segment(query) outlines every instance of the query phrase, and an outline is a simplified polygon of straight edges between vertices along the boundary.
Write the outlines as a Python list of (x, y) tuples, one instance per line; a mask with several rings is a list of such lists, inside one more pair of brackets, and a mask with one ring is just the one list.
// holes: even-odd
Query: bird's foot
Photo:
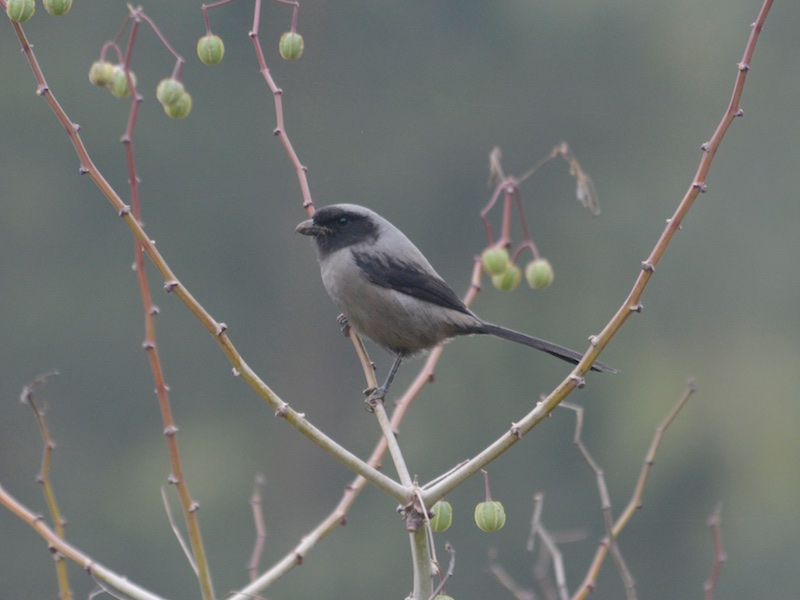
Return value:
[(386, 390), (383, 386), (376, 388), (368, 388), (364, 390), (364, 393), (367, 397), (365, 401), (366, 407), (369, 412), (374, 412), (374, 409), (378, 402), (383, 402), (386, 394)]
[(349, 338), (350, 334), (350, 326), (349, 322), (347, 318), (344, 314), (340, 314), (336, 319), (342, 333), (345, 337)]

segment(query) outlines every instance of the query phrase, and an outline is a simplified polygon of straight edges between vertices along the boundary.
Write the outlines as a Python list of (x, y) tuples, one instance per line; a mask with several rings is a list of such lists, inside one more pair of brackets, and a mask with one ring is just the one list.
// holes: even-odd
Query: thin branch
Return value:
[(456, 554), (455, 549), (450, 542), (445, 542), (445, 551), (449, 554), (448, 569), (443, 575), (440, 572), (440, 581), (437, 587), (436, 587), (428, 600), (432, 600), (437, 595), (444, 591), (448, 580), (454, 575), (455, 565), (455, 556)]
[(32, 528), (46, 541), (53, 552), (57, 552), (70, 560), (86, 571), (89, 575), (118, 591), (127, 594), (137, 600), (164, 600), (163, 598), (133, 583), (126, 577), (118, 574), (99, 563), (68, 543), (47, 526), (42, 517), (32, 512), (8, 492), (0, 485), (0, 503), (7, 508), (17, 517)]
[[(143, 347), (146, 352), (153, 379), (167, 445), (171, 471), (167, 481), (176, 488), (187, 529), (191, 552), (186, 554), (197, 576), (204, 600), (212, 600), (215, 596), (208, 559), (203, 541), (198, 514), (199, 504), (192, 497), (181, 461), (177, 438), (178, 429), (175, 423), (169, 397), (169, 387), (166, 382), (163, 367), (158, 350), (155, 318), (160, 312), (153, 302), (146, 270), (143, 247), (140, 241), (134, 239), (134, 264), (143, 310), (145, 337)], [(127, 127), (121, 139), (125, 151), (133, 219), (142, 224), (142, 207), (133, 141), (139, 109), (142, 98), (133, 87), (129, 69), (133, 56), (133, 51), (140, 25), (143, 21), (151, 26), (160, 40), (179, 62), (183, 60), (172, 48), (153, 22), (141, 8), (130, 8), (131, 25), (125, 56), (125, 69), (133, 94)], [(186, 551), (184, 539), (179, 536), (179, 540)], [(170, 518), (173, 529), (177, 533), (175, 522)]]
[(198, 569), (192, 554), (191, 549), (184, 539), (182, 534), (173, 517), (166, 491), (162, 486), (161, 491), (162, 500), (170, 526), (190, 565), (195, 574), (198, 575)]
[(214, 338), (232, 365), (234, 374), (240, 376), (249, 385), (275, 410), (275, 414), (283, 418), (300, 432), (330, 455), (364, 477), (398, 501), (406, 501), (409, 495), (406, 489), (342, 447), (305, 419), (303, 415), (293, 409), (284, 401), (249, 367), (228, 336), (226, 325), (214, 319), (178, 279), (139, 222), (132, 216), (130, 207), (125, 204), (94, 164), (78, 132), (78, 127), (72, 123), (46, 83), (32, 49), (21, 27), (14, 22), (14, 27), (39, 86), (38, 94), (44, 98), (64, 127), (81, 162), (81, 171), (89, 176), (106, 197), (139, 242), (165, 282), (165, 290), (176, 295)]
[[(42, 461), (40, 470), (36, 480), (41, 484), (50, 515), (54, 525), (55, 533), (60, 539), (65, 539), (65, 526), (66, 522), (61, 513), (58, 505), (50, 476), (50, 468), (53, 452), (56, 446), (55, 442), (50, 434), (46, 423), (44, 411), (38, 407), (34, 394), (34, 389), (45, 385), (48, 378), (58, 374), (58, 371), (54, 370), (37, 377), (23, 388), (20, 398), (21, 402), (28, 404), (31, 408), (37, 421), (42, 439), (43, 447)], [(70, 586), (66, 563), (60, 553), (54, 553), (60, 600), (72, 600), (73, 596)]]
[(258, 574), (258, 567), (267, 537), (267, 532), (262, 511), (262, 491), (265, 481), (263, 475), (257, 475), (255, 479), (253, 490), (250, 501), (256, 535), (256, 538), (250, 560), (247, 565), (247, 569), (250, 575), (251, 582), (257, 578)]
[(641, 299), (648, 283), (671, 241), (700, 193), (707, 192), (706, 180), (714, 157), (725, 135), (735, 118), (743, 116), (740, 101), (756, 44), (774, 0), (765, 0), (755, 21), (752, 25), (750, 35), (746, 44), (742, 60), (737, 64), (737, 73), (730, 101), (714, 133), (709, 141), (701, 145), (702, 155), (696, 172), (684, 196), (666, 226), (650, 254), (642, 264), (642, 268), (627, 298), (600, 334), (592, 339), (592, 343), (579, 366), (581, 372), (585, 372), (584, 365), (593, 363), (631, 314), (638, 313), (642, 310)]
[(705, 181), (714, 156), (725, 134), (735, 118), (744, 115), (739, 104), (756, 43), (772, 4), (772, 0), (765, 0), (751, 31), (742, 60), (739, 64), (731, 100), (712, 138), (702, 146), (703, 152), (696, 174), (691, 184), (642, 267), (632, 289), (618, 310), (599, 335), (590, 336), (590, 345), (583, 358), (567, 377), (545, 398), (519, 422), (513, 423), (510, 430), (455, 472), (434, 486), (425, 489), (424, 498), (426, 503), (433, 503), (440, 499), (506, 451), (546, 418), (574, 389), (585, 384), (585, 375), (631, 314), (641, 312), (642, 308), (641, 299), (656, 267), (699, 193), (706, 191)]
[(489, 564), (488, 568), (489, 572), (501, 586), (507, 590), (517, 600), (536, 600), (536, 595), (532, 590), (526, 589), (519, 585), (514, 579), (496, 559), (497, 553), (492, 549), (489, 553)]
[(628, 600), (636, 600), (635, 581), (625, 562), (613, 531), (613, 519), (611, 502), (602, 468), (597, 463), (591, 455), (582, 440), (582, 434), (584, 411), (582, 407), (567, 402), (563, 402), (560, 406), (573, 410), (576, 414), (576, 422), (573, 443), (589, 467), (594, 473), (600, 498), (601, 506), (608, 545), (616, 564), (624, 586)]
[(709, 576), (704, 584), (705, 600), (713, 600), (720, 573), (723, 565), (727, 558), (722, 541), (721, 528), (721, 507), (717, 507), (708, 520), (708, 525), (710, 529), (712, 537), (714, 553), (714, 558)]
[(686, 389), (661, 424), (657, 427), (637, 482), (628, 505), (610, 529), (599, 545), (594, 558), (580, 587), (572, 596), (573, 600), (585, 598), (594, 588), (599, 571), (607, 555), (611, 540), (615, 540), (630, 520), (633, 514), (641, 505), (644, 489), (662, 439), (668, 428), (696, 390), (695, 382), (690, 380)]

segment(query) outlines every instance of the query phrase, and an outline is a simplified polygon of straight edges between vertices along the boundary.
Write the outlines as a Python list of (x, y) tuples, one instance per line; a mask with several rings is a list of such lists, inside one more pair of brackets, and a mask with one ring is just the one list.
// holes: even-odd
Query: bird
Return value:
[[(395, 356), (385, 382), (378, 388), (366, 390), (371, 399), (384, 399), (403, 360), (458, 336), (478, 334), (491, 335), (525, 345), (550, 354), (575, 365), (582, 359), (582, 354), (554, 343), (485, 321), (470, 310), (431, 265), (422, 253), (400, 230), (374, 211), (356, 204), (334, 204), (317, 209), (312, 218), (297, 224), (296, 232), (314, 238), (323, 286), (349, 325)], [(595, 371), (617, 373), (617, 369), (598, 361), (590, 368)]]

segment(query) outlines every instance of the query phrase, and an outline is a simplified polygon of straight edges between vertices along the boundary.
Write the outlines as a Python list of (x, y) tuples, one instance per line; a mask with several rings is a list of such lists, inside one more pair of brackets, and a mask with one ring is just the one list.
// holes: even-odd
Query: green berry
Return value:
[(185, 92), (184, 85), (179, 81), (173, 78), (165, 78), (160, 81), (156, 90), (156, 97), (160, 104), (165, 107), (174, 105), (182, 96)]
[(486, 501), (478, 504), (475, 509), (474, 518), (477, 525), (483, 532), (492, 532), (497, 531), (504, 526), (506, 520), (506, 516), (502, 503), (495, 501)]
[(25, 23), (32, 17), (35, 12), (35, 4), (34, 0), (7, 0), (6, 5), (6, 11), (9, 18), (13, 21), (19, 23)]
[(73, 0), (43, 0), (43, 6), (48, 13), (55, 16), (61, 16), (69, 12), (72, 6)]
[(441, 500), (435, 503), (431, 509), (434, 514), (430, 519), (431, 529), (435, 532), (444, 532), (452, 525), (452, 507), (449, 502)]
[(279, 43), (279, 52), (282, 58), (289, 61), (298, 60), (302, 55), (304, 48), (304, 41), (301, 35), (292, 31), (282, 33)]
[(209, 34), (198, 39), (197, 48), (197, 52), (201, 62), (207, 65), (215, 65), (220, 63), (224, 55), (224, 44), (222, 40), (219, 36), (213, 34)]
[(498, 289), (502, 291), (512, 291), (518, 286), (521, 281), (522, 275), (520, 268), (516, 264), (511, 264), (506, 271), (500, 274), (492, 276), (492, 284)]
[(183, 92), (179, 99), (174, 103), (170, 105), (164, 105), (164, 111), (170, 118), (177, 119), (181, 119), (187, 116), (191, 112), (192, 104), (192, 98), (188, 92)]
[(89, 77), (90, 82), (94, 85), (104, 87), (108, 85), (112, 78), (114, 71), (114, 66), (112, 63), (105, 61), (95, 61), (90, 68)]
[[(125, 72), (121, 65), (114, 65), (112, 76), (107, 86), (112, 95), (118, 98), (124, 98), (130, 96), (131, 92)], [(136, 79), (135, 75), (131, 70), (130, 74), (131, 82), (134, 87), (136, 86)]]
[(508, 250), (504, 247), (489, 247), (482, 254), (482, 265), (487, 274), (491, 276), (503, 274), (508, 269), (510, 261)]
[(540, 289), (545, 288), (552, 284), (554, 277), (554, 272), (550, 263), (545, 259), (537, 259), (527, 264), (525, 271), (525, 277), (530, 287), (534, 289)]

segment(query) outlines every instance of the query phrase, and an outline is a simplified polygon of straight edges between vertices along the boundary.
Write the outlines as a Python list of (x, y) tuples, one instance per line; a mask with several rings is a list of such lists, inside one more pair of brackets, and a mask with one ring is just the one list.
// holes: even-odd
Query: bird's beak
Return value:
[(295, 230), (298, 233), (305, 235), (314, 236), (321, 235), (325, 230), (314, 223), (312, 219), (309, 219), (298, 224)]

